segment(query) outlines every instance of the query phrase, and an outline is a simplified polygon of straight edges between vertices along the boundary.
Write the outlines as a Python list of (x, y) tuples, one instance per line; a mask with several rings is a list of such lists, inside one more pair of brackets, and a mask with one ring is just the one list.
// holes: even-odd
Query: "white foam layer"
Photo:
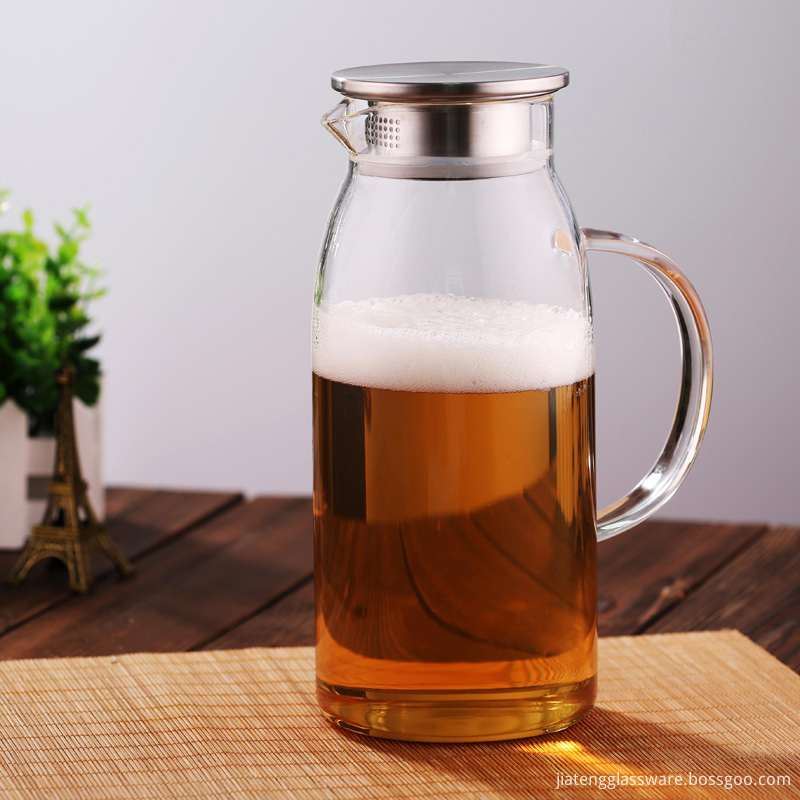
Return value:
[(413, 391), (477, 393), (541, 390), (570, 384), (588, 377), (594, 372), (594, 351), (591, 326), (586, 316), (573, 310), (518, 301), (435, 294), (418, 294), (334, 304), (322, 302), (314, 311), (312, 362), (315, 373), (331, 380), (369, 387)]

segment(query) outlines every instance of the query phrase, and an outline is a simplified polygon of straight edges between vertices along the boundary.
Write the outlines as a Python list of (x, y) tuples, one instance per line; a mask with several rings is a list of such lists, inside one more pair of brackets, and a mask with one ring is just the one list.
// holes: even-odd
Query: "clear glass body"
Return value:
[[(380, 174), (362, 136), (371, 111), (349, 109), (336, 133), (351, 152), (350, 168), (331, 217), (319, 265), (313, 316), (314, 478), (317, 687), (322, 713), (341, 727), (377, 736), (428, 741), (480, 741), (528, 736), (564, 729), (593, 707), (596, 677), (596, 549), (598, 521), (594, 487), (594, 349), (589, 285), (584, 249), (595, 241), (580, 230), (552, 165), (552, 98), (516, 101), (531, 124), (524, 151), (485, 163), (463, 158), (435, 160), (436, 179), (424, 179), (425, 159), (414, 159), (409, 176)], [(685, 411), (645, 492), (639, 486), (604, 523), (614, 533), (651, 512), (676, 489), (700, 444), (710, 396), (710, 356), (684, 375), (684, 407), (698, 406), (694, 419)], [(673, 287), (676, 273), (649, 263)], [(697, 334), (697, 319), (681, 328)]]

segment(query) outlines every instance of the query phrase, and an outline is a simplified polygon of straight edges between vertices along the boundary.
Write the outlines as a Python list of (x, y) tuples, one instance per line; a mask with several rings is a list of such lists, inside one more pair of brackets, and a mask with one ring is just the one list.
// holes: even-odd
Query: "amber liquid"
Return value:
[(316, 621), (318, 696), (323, 712), (341, 727), (378, 736), (431, 741), (474, 741), (520, 737), (562, 729), (582, 716), (594, 703), (596, 663), (596, 541), (594, 517), (593, 428), (593, 378), (551, 390), (488, 394), (425, 393), (368, 388), (331, 381), (314, 375)]

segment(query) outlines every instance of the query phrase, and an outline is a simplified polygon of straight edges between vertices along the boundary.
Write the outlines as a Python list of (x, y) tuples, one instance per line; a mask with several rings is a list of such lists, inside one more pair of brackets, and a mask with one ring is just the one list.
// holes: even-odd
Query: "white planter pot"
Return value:
[[(55, 437), (28, 438), (28, 417), (12, 402), (8, 401), (0, 405), (0, 549), (17, 549), (22, 547), (30, 532), (30, 528), (41, 521), (45, 509), (47, 488), (54, 467), (55, 455)], [(73, 408), (77, 445), (83, 475), (89, 486), (89, 498), (98, 517), (102, 519), (105, 513), (105, 500), (101, 468), (101, 403), (91, 409), (76, 399)]]

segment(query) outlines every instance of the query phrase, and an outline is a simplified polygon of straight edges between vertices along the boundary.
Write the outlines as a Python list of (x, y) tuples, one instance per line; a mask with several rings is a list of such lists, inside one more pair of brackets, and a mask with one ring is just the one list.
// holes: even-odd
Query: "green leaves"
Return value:
[(88, 205), (81, 209), (73, 209), (73, 213), (76, 219), (76, 224), (87, 231), (89, 230), (90, 226), (88, 219), (88, 211), (89, 207)]
[(83, 339), (77, 339), (70, 344), (70, 352), (76, 355), (82, 353), (98, 344), (101, 338), (100, 334), (95, 336)]
[[(88, 303), (105, 293), (95, 285), (100, 271), (80, 261), (80, 245), (87, 237), (90, 226), (87, 208), (73, 210), (73, 223), (69, 228), (56, 224), (57, 244), (52, 249), (34, 234), (34, 218), (29, 209), (22, 214), (23, 230), (0, 232), (0, 404), (9, 397), (30, 415), (33, 429), (48, 430), (52, 428), (56, 404), (55, 372), (64, 362), (76, 368), (75, 394), (87, 405), (95, 404), (99, 396), (100, 364), (87, 354), (100, 342), (100, 336), (86, 333), (92, 321), (87, 312)], [(0, 191), (0, 214), (5, 210), (8, 191)]]
[(72, 261), (77, 257), (78, 251), (78, 243), (74, 241), (65, 241), (58, 247), (58, 255), (61, 262), (68, 262)]

